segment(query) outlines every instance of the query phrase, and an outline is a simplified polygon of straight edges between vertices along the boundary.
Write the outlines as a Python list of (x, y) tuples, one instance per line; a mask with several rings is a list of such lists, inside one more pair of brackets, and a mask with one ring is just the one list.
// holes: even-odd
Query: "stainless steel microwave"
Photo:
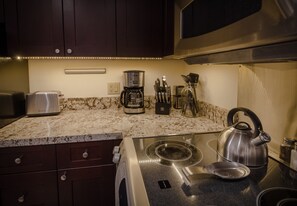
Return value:
[(173, 58), (180, 59), (184, 59), (188, 64), (207, 63), (238, 63), (286, 61), (297, 60), (297, 0), (193, 0), (176, 0), (175, 13), (175, 49)]

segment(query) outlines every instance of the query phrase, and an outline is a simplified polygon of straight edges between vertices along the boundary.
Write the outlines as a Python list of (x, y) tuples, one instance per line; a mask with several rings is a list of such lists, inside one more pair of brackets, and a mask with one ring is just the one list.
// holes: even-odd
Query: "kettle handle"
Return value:
[(234, 115), (238, 112), (241, 111), (245, 113), (243, 114), (247, 116), (252, 120), (255, 130), (254, 138), (255, 137), (257, 137), (260, 133), (260, 131), (263, 131), (262, 125), (260, 121), (260, 120), (255, 113), (250, 110), (246, 108), (240, 107), (236, 108), (234, 108), (230, 110), (227, 116), (227, 122), (228, 126), (231, 126), (235, 124), (233, 120)]

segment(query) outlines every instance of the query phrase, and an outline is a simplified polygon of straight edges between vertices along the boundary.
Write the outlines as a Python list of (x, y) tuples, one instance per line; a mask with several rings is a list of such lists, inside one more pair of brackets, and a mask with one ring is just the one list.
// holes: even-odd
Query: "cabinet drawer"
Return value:
[(113, 156), (112, 151), (114, 146), (119, 144), (121, 140), (108, 140), (104, 141), (89, 142), (79, 143), (75, 143), (63, 144), (57, 145), (57, 159), (58, 169), (67, 168), (71, 168), (91, 166), (95, 166), (108, 164), (112, 164), (112, 158)]
[(4, 174), (24, 172), (38, 171), (56, 169), (56, 164), (55, 145), (47, 145), (45, 146), (26, 146), (22, 147), (2, 148), (0, 150), (0, 174)]
[(56, 206), (58, 205), (57, 182), (57, 173), (54, 171), (50, 172), (37, 172), (18, 174), (4, 175), (0, 176), (0, 205), (4, 206), (29, 205)]

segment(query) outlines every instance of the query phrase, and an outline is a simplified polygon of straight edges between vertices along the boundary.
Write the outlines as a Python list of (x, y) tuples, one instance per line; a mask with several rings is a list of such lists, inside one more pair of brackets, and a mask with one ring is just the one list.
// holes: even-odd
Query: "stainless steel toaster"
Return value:
[(31, 93), (26, 95), (26, 112), (27, 116), (37, 116), (54, 115), (59, 114), (61, 110), (60, 107), (60, 97), (62, 96), (60, 91), (39, 91), (37, 92)]

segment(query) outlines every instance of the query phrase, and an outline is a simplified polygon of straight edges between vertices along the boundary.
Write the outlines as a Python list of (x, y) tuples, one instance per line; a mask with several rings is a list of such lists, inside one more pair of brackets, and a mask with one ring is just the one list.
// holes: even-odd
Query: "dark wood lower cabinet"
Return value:
[(51, 171), (49, 172), (34, 172), (17, 174), (3, 175), (0, 176), (0, 206), (15, 206), (19, 205), (34, 206), (58, 206), (58, 201), (57, 180), (56, 182), (57, 175), (56, 171)]
[(114, 206), (115, 202), (114, 191), (116, 167), (112, 160), (112, 152), (113, 146), (119, 145), (122, 140), (108, 140), (106, 141), (100, 141), (62, 144), (58, 145), (48, 145), (30, 146), (7, 148), (0, 148), (0, 206), (16, 206), (20, 205), (29, 206)]
[(115, 202), (114, 203), (115, 196), (114, 198), (115, 165), (105, 165), (103, 166), (92, 167), (84, 168), (78, 168), (74, 169), (62, 170), (58, 172), (60, 206), (114, 206)]

